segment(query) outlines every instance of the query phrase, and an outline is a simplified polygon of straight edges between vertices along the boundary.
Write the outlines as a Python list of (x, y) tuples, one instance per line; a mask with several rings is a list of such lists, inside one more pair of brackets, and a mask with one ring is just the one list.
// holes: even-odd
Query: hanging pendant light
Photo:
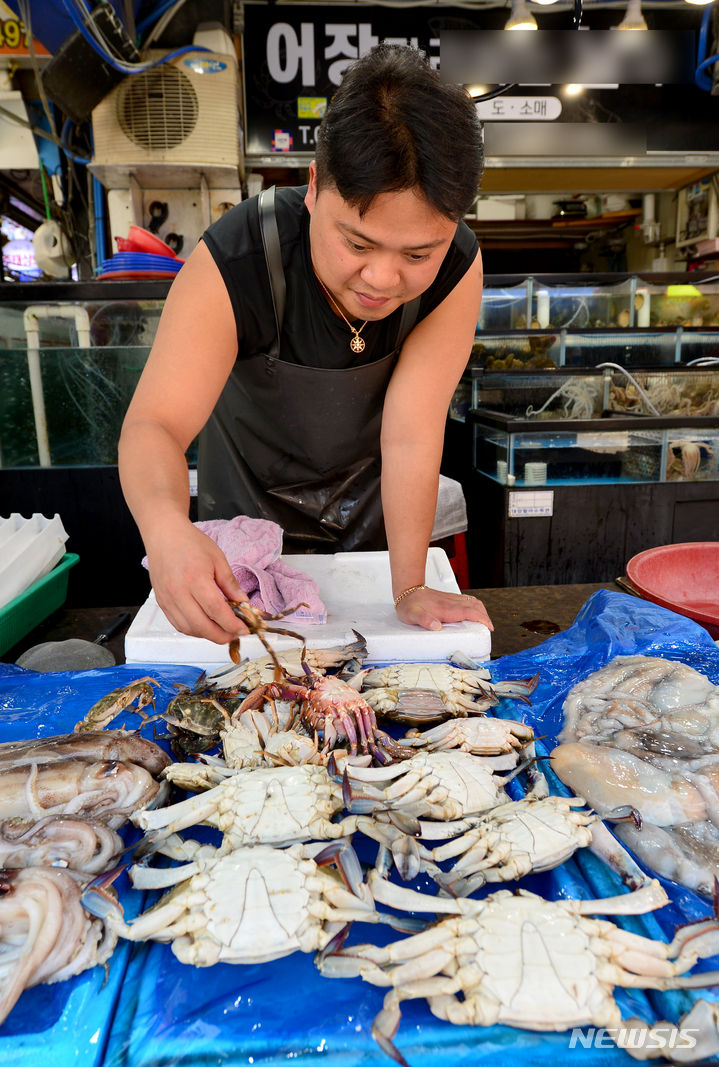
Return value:
[(641, 0), (629, 0), (624, 17), (615, 29), (622, 30), (649, 30), (641, 9)]
[(510, 17), (504, 27), (505, 30), (537, 30), (538, 26), (533, 14), (529, 8), (526, 0), (512, 0)]

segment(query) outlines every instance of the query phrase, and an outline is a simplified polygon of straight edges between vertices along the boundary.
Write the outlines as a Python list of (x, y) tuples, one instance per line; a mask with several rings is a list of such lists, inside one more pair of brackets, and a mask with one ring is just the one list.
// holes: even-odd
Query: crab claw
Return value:
[(81, 901), (85, 909), (93, 915), (104, 920), (111, 916), (121, 919), (124, 913), (122, 906), (116, 899), (106, 892), (107, 888), (128, 868), (129, 864), (121, 864), (98, 876), (89, 883), (81, 894)]
[(529, 698), (536, 688), (538, 684), (540, 676), (538, 671), (532, 678), (521, 680), (506, 680), (493, 683), (493, 688), (497, 697), (511, 697), (530, 704)]
[(412, 880), (419, 875), (421, 868), (420, 856), (416, 840), (403, 834), (391, 846), (392, 857), (400, 877), (405, 881)]
[(399, 1027), (401, 1015), (398, 1004), (394, 1003), (390, 1006), (387, 1005), (388, 996), (385, 1001), (385, 1005), (373, 1022), (371, 1030), (373, 1038), (384, 1052), (403, 1067), (409, 1067), (409, 1064), (391, 1040), (396, 1034)]
[(314, 857), (315, 863), (320, 867), (335, 863), (340, 874), (348, 890), (358, 897), (362, 897), (361, 890), (363, 879), (361, 866), (355, 850), (348, 841), (339, 840), (331, 843)]
[(329, 955), (335, 954), (341, 951), (349, 934), (352, 924), (347, 922), (342, 928), (324, 947), (316, 953), (315, 962), (317, 966), (321, 965)]

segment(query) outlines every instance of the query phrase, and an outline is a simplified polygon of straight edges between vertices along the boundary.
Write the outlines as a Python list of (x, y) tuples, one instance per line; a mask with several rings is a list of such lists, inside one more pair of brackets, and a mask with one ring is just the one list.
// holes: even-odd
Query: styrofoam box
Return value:
[(58, 514), (51, 518), (35, 513), (28, 520), (16, 512), (6, 518), (0, 517), (0, 607), (4, 606), (26, 591), (38, 580), (50, 572), (65, 554), (65, 545), (68, 535)]
[[(348, 552), (329, 555), (310, 554), (283, 557), (289, 565), (304, 572), (316, 581), (327, 610), (327, 622), (321, 625), (293, 620), (284, 625), (306, 637), (307, 647), (334, 647), (354, 641), (353, 628), (367, 640), (369, 662), (442, 661), (457, 650), (476, 660), (488, 660), (491, 648), (490, 631), (482, 624), (470, 622), (443, 625), (441, 631), (429, 631), (403, 623), (397, 618), (392, 603), (390, 568), (388, 552)], [(151, 594), (132, 622), (125, 639), (125, 654), (127, 663), (178, 663), (213, 669), (229, 660), (228, 647), (185, 635), (174, 629)], [(432, 588), (458, 593), (459, 589), (445, 552), (438, 548), (429, 548), (425, 581)], [(254, 634), (240, 640), (242, 658), (254, 658), (265, 654), (265, 649)], [(272, 646), (277, 649), (296, 647), (295, 639), (282, 635), (269, 635)], [(267, 625), (282, 627), (282, 620)]]

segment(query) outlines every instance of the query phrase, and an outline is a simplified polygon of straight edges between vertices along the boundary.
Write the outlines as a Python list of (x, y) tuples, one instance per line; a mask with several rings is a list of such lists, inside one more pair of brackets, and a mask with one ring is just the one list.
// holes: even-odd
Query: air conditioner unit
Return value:
[[(240, 150), (239, 75), (234, 57), (226, 54), (188, 53), (139, 73), (128, 76), (102, 100), (92, 113), (94, 153), (89, 169), (108, 188), (129, 188), (131, 173), (143, 188), (196, 188), (202, 174), (210, 188), (238, 188), (241, 162)], [(149, 58), (158, 57), (158, 53), (150, 53)]]

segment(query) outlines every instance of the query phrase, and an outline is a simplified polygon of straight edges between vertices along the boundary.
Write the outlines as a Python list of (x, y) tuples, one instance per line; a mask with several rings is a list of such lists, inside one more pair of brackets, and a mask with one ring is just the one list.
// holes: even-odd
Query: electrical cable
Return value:
[(149, 47), (151, 43), (161, 36), (164, 31), (176, 15), (186, 2), (186, 0), (173, 0), (175, 1), (161, 11), (155, 12), (153, 17), (157, 19), (150, 33), (148, 35), (144, 46)]
[(62, 148), (62, 144), (61, 139), (54, 135), (24, 119), (0, 105), (0, 114), (4, 118), (30, 130), (34, 135), (42, 137), (50, 141), (58, 147)]
[(136, 25), (137, 32), (140, 37), (144, 34), (147, 29), (157, 25), (157, 22), (170, 10), (177, 4), (181, 4), (185, 0), (165, 0), (165, 2), (158, 4), (154, 10)]
[(92, 155), (86, 156), (80, 156), (74, 153), (69, 144), (70, 129), (75, 125), (72, 120), (68, 116), (63, 125), (61, 135), (61, 146), (63, 151), (67, 157), (77, 164), (85, 166), (92, 161)]
[[(695, 71), (695, 83), (697, 87), (711, 93), (713, 86), (713, 80), (703, 72), (710, 62), (706, 59), (708, 47), (708, 38), (711, 15), (713, 4), (705, 8), (701, 19), (697, 52), (697, 67)], [(712, 62), (716, 61), (719, 56), (710, 57)]]
[(596, 364), (596, 369), (613, 369), (622, 373), (634, 386), (651, 412), (657, 417), (661, 417), (661, 413), (656, 408), (632, 374), (619, 364), (611, 362)]
[(90, 46), (97, 52), (106, 63), (114, 69), (125, 74), (142, 73), (189, 52), (206, 52), (210, 50), (203, 46), (188, 45), (174, 51), (150, 62), (138, 63), (132, 63), (117, 55), (113, 56), (110, 51), (112, 44), (104, 39), (96, 26), (92, 25), (90, 11), (84, 7), (85, 19), (79, 14), (74, 4), (77, 0), (63, 0), (64, 6), (76, 27)]
[[(18, 0), (18, 9), (26, 29), (28, 50), (38, 92), (46, 119), (51, 133), (54, 137), (49, 138), (59, 145), (60, 143), (57, 133), (54, 116), (42, 82), (41, 72), (35, 51), (30, 5), (30, 0)], [(32, 133), (37, 132), (33, 127)]]
[(42, 190), (47, 219), (51, 221), (52, 215), (44, 166), (42, 162), (39, 158), (39, 167)]

